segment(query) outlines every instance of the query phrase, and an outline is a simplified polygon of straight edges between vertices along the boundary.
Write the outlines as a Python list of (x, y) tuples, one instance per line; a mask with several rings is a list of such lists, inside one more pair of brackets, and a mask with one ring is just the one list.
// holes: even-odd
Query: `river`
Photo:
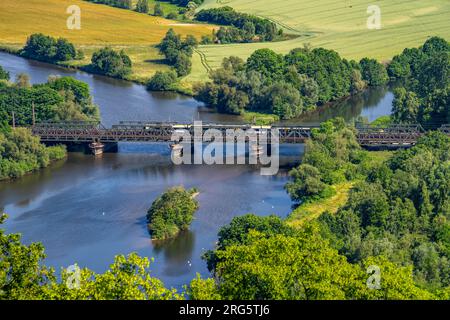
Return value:
[[(0, 207), (10, 216), (4, 226), (7, 232), (21, 232), (25, 243), (40, 241), (45, 246), (47, 255), (46, 263), (58, 269), (76, 263), (102, 273), (111, 264), (115, 255), (136, 252), (140, 255), (156, 259), (151, 267), (153, 276), (162, 279), (166, 286), (180, 288), (194, 278), (197, 272), (205, 276), (209, 275), (205, 263), (200, 259), (203, 252), (214, 247), (218, 230), (235, 216), (251, 213), (262, 215), (276, 214), (284, 218), (291, 210), (292, 203), (283, 188), (287, 180), (288, 167), (299, 160), (303, 150), (303, 145), (281, 147), (282, 162), (283, 166), (278, 175), (271, 177), (261, 176), (258, 168), (250, 166), (176, 166), (171, 163), (169, 150), (166, 144), (143, 144), (121, 143), (117, 154), (105, 154), (100, 158), (72, 152), (67, 160), (56, 163), (50, 167), (15, 181), (0, 182)], [(241, 118), (212, 113), (192, 98), (170, 93), (149, 93), (143, 86), (77, 71), (69, 70), (3, 53), (0, 53), (0, 65), (10, 72), (12, 79), (19, 73), (29, 73), (32, 83), (44, 83), (50, 75), (72, 76), (89, 84), (95, 103), (99, 105), (103, 124), (109, 126), (122, 120), (153, 120), (190, 121), (194, 119), (219, 122), (238, 122)], [(145, 215), (153, 200), (168, 188), (177, 185), (199, 188), (200, 192), (198, 199), (200, 206), (190, 230), (173, 240), (161, 243), (152, 243), (146, 228)], [(390, 113), (393, 96), (388, 88), (376, 88), (317, 111), (296, 121), (305, 124), (315, 124), (338, 115), (350, 120), (362, 115), (371, 120)]]

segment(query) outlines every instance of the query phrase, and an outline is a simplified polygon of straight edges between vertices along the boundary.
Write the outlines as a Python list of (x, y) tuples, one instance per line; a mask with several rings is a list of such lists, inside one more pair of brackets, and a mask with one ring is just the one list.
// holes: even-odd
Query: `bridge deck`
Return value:
[[(239, 133), (255, 133), (260, 136), (267, 136), (270, 144), (272, 130), (276, 130), (279, 134), (279, 142), (291, 144), (302, 143), (311, 136), (312, 130), (318, 127), (312, 126), (257, 126), (237, 124), (204, 124), (200, 127), (186, 123), (163, 123), (123, 122), (108, 129), (97, 123), (87, 122), (53, 122), (36, 124), (31, 128), (34, 135), (40, 136), (42, 142), (55, 142), (68, 143), (72, 142), (89, 143), (94, 141), (103, 143), (120, 142), (171, 142), (174, 133), (188, 133), (194, 138), (194, 131), (201, 129), (203, 133), (210, 128), (221, 133), (225, 140), (235, 137)], [(385, 128), (368, 127), (358, 127), (356, 133), (357, 140), (363, 146), (405, 146), (414, 145), (425, 132), (420, 125), (396, 125)], [(444, 125), (439, 130), (450, 136), (450, 125)]]

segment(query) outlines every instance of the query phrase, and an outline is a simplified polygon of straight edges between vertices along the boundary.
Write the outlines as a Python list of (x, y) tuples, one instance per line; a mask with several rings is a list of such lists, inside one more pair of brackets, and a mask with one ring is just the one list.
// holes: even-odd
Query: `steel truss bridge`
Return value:
[[(189, 133), (193, 138), (196, 127), (193, 123), (161, 122), (122, 122), (109, 128), (107, 128), (96, 122), (45, 122), (33, 125), (31, 129), (34, 135), (39, 136), (44, 143), (90, 143), (94, 142), (103, 143), (132, 142), (172, 142), (173, 133)], [(356, 136), (360, 145), (366, 147), (406, 147), (414, 145), (420, 137), (424, 135), (426, 131), (419, 125), (393, 125), (388, 127), (356, 126)], [(207, 123), (201, 125), (203, 133), (210, 128), (220, 131), (226, 142), (226, 136), (235, 135), (243, 132), (255, 132), (259, 135), (267, 135), (269, 144), (271, 141), (271, 133), (273, 129), (279, 131), (279, 143), (293, 144), (302, 143), (311, 136), (312, 130), (318, 126), (289, 125), (285, 126), (260, 126), (241, 124), (221, 124)], [(450, 125), (443, 125), (438, 130), (450, 136)]]

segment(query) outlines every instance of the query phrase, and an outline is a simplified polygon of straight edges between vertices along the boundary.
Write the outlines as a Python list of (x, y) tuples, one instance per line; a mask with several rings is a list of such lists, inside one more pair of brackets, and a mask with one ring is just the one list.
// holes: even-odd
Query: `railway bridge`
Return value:
[[(278, 132), (278, 142), (284, 144), (293, 144), (304, 143), (306, 139), (311, 138), (312, 130), (319, 126), (287, 125), (260, 126), (245, 124), (226, 124), (204, 123), (200, 126), (196, 123), (162, 122), (135, 122), (125, 121), (108, 128), (97, 122), (72, 122), (46, 122), (34, 124), (31, 129), (33, 134), (40, 137), (41, 141), (45, 143), (75, 143), (88, 144), (94, 152), (101, 153), (104, 144), (115, 144), (119, 142), (172, 142), (173, 133), (188, 133), (193, 137), (196, 130), (200, 128), (202, 135), (209, 129), (215, 129), (222, 133), (225, 140), (228, 136), (251, 131), (259, 135), (268, 135), (267, 141), (270, 145), (272, 140), (271, 136), (274, 132)], [(426, 132), (421, 125), (394, 125), (386, 127), (356, 126), (356, 133), (357, 140), (362, 147), (379, 147), (402, 148), (409, 147), (415, 144)], [(443, 125), (439, 130), (450, 136), (450, 125)]]

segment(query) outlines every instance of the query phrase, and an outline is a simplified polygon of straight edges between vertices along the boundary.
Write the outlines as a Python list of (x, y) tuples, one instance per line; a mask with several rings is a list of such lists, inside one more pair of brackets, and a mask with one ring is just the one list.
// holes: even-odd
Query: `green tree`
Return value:
[(315, 228), (305, 227), (294, 237), (282, 235), (277, 235), (267, 238), (255, 231), (250, 231), (248, 243), (244, 245), (232, 245), (216, 252), (219, 259), (215, 272), (219, 294), (223, 299), (253, 300), (270, 299), (308, 300), (323, 299), (341, 299), (352, 298), (354, 291), (363, 286), (363, 282), (357, 281), (358, 275), (358, 268), (351, 265), (322, 239)]
[(404, 88), (401, 87), (394, 90), (394, 94), (395, 98), (393, 102), (392, 114), (392, 118), (394, 122), (399, 123), (417, 123), (419, 112), (420, 102), (416, 94), (413, 92), (408, 91)]
[(161, 4), (158, 2), (156, 2), (154, 8), (154, 13), (152, 13), (156, 16), (160, 16), (163, 17), (164, 15), (164, 14)]
[(0, 80), (5, 80), (9, 81), (10, 80), (10, 76), (9, 72), (5, 70), (1, 65), (0, 68)]
[(277, 79), (281, 78), (284, 68), (284, 63), (283, 56), (269, 49), (259, 49), (254, 52), (248, 59), (246, 65), (247, 71), (256, 71), (269, 78), (273, 79)]
[[(45, 257), (43, 245), (37, 243), (33, 243), (27, 246), (20, 243), (20, 234), (5, 234), (4, 230), (0, 229), (0, 300), (8, 299), (9, 300), (22, 300), (27, 299), (31, 300), (47, 298), (46, 293), (46, 287), (50, 285), (55, 280), (54, 271), (41, 263)], [(7, 216), (3, 213), (0, 217), (0, 225), (3, 224)]]
[(178, 54), (174, 64), (174, 67), (178, 75), (178, 76), (182, 77), (188, 75), (191, 71), (192, 67), (192, 63), (190, 58), (187, 54), (183, 53), (179, 54)]
[(141, 13), (148, 14), (149, 10), (149, 7), (148, 0), (138, 0), (137, 4), (136, 5), (136, 11)]
[(326, 189), (326, 184), (322, 182), (320, 172), (317, 168), (307, 164), (303, 164), (296, 168), (292, 169), (289, 174), (292, 180), (286, 184), (286, 189), (293, 200), (298, 201), (296, 202), (304, 201), (320, 197)]
[(301, 115), (303, 111), (303, 101), (298, 90), (288, 83), (282, 82), (276, 82), (267, 88), (264, 96), (264, 100), (266, 105), (267, 110), (271, 113), (278, 115), (282, 119), (289, 119), (297, 117)]
[(177, 74), (173, 71), (161, 72), (163, 71), (157, 71), (153, 77), (151, 78), (147, 84), (147, 88), (148, 90), (157, 91), (165, 91), (169, 90), (174, 89), (174, 84), (176, 83), (177, 79)]
[(362, 78), (365, 81), (371, 86), (378, 86), (383, 85), (387, 83), (389, 79), (386, 69), (383, 65), (374, 59), (363, 58), (360, 63)]
[(154, 201), (147, 215), (148, 228), (153, 239), (161, 240), (173, 237), (177, 235), (181, 231), (188, 229), (193, 219), (195, 211), (198, 209), (198, 203), (194, 198), (196, 191), (196, 189), (186, 190), (182, 187), (175, 187), (168, 190)]
[(67, 40), (62, 38), (61, 38), (57, 40), (56, 45), (56, 50), (55, 59), (58, 61), (66, 61), (71, 60), (76, 58), (77, 52), (74, 45)]
[(114, 51), (112, 48), (107, 47), (94, 52), (91, 61), (91, 66), (93, 69), (95, 71), (102, 74), (113, 77), (123, 78), (130, 74), (132, 65), (131, 59), (127, 56), (123, 50), (119, 52)]

